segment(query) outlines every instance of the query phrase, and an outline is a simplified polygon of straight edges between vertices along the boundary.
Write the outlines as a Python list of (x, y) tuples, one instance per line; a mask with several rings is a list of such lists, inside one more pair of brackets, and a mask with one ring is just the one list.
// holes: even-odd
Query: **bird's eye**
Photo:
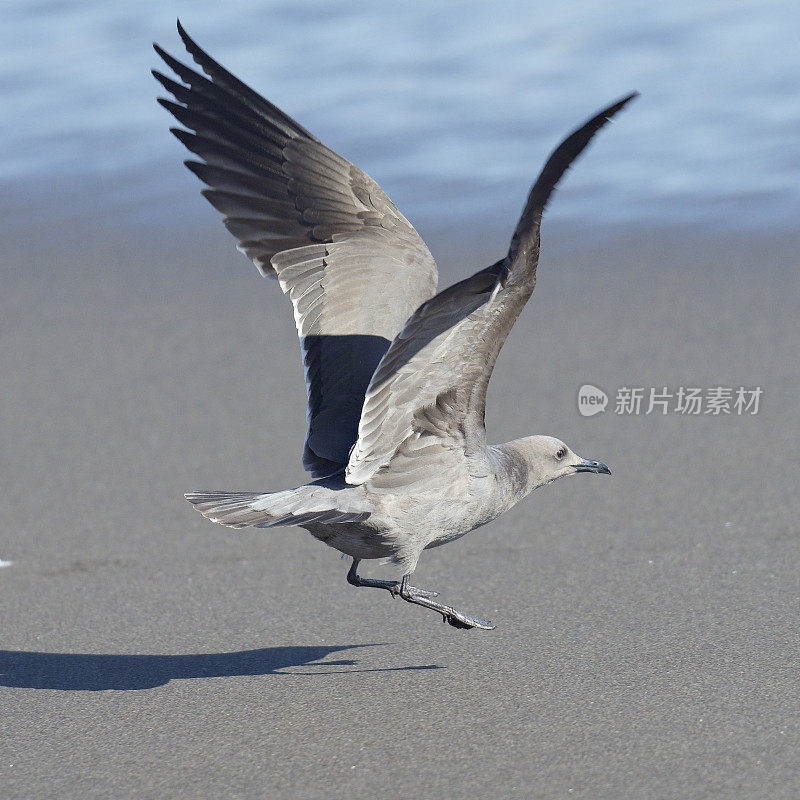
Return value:
[(560, 460), (564, 458), (566, 454), (566, 448), (561, 447), (557, 452), (556, 455), (556, 460)]

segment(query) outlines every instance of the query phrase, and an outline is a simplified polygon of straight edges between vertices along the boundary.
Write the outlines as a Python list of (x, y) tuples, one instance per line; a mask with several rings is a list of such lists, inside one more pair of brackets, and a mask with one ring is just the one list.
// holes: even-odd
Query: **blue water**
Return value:
[(775, 227), (793, 225), (800, 211), (800, 13), (797, 0), (718, 0), (529, 2), (296, 0), (292, 2), (129, 2), (4, 0), (0, 42), (0, 88), (3, 110), (0, 122), (0, 179), (8, 220), (20, 214), (41, 216), (100, 215), (104, 220), (177, 221), (198, 211), (187, 199), (193, 179), (179, 164), (185, 153), (166, 131), (171, 118), (154, 103), (160, 88), (148, 73), (159, 61), (149, 46), (154, 39), (177, 55), (182, 50), (173, 25), (176, 15), (206, 50), (325, 141), (374, 176), (409, 217), (428, 226), (461, 226), (515, 215), (544, 157), (564, 134), (604, 104), (636, 88), (643, 96), (607, 131), (569, 177), (552, 208), (551, 216), (607, 224), (638, 221)]

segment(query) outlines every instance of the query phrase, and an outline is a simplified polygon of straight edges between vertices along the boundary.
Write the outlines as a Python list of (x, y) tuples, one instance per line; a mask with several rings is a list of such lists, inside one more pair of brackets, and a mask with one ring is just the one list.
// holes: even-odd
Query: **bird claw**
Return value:
[(493, 630), (495, 627), (490, 621), (473, 618), (460, 612), (443, 613), (443, 621), (453, 627), (460, 629), (468, 629), (477, 628), (485, 630)]

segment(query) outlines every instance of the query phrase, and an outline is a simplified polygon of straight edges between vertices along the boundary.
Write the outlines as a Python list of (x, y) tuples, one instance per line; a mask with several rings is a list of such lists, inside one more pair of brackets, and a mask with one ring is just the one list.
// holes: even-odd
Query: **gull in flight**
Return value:
[[(158, 99), (183, 127), (171, 131), (198, 158), (184, 163), (208, 186), (202, 191), (262, 275), (276, 279), (292, 304), (305, 367), (308, 404), (303, 464), (313, 480), (285, 491), (192, 491), (184, 496), (205, 517), (228, 528), (298, 526), (353, 559), (346, 580), (356, 587), (375, 587), (437, 612), (453, 627), (491, 629), (493, 625), (435, 600), (438, 593), (414, 587), (408, 582), (423, 551), (452, 541), (498, 517), (539, 486), (578, 472), (611, 474), (606, 464), (580, 457), (556, 437), (536, 435), (493, 446), (486, 442), (484, 416), (487, 388), (499, 351), (535, 286), (543, 211), (557, 183), (595, 134), (637, 94), (616, 101), (579, 127), (555, 149), (532, 187), (505, 258), (437, 294), (437, 267), (423, 240), (373, 179), (323, 144), (308, 131), (217, 63), (177, 25), (185, 47), (204, 75), (153, 46), (180, 81), (152, 72), (174, 100)], [(361, 577), (357, 568), (363, 558), (395, 563), (403, 570), (400, 582)]]

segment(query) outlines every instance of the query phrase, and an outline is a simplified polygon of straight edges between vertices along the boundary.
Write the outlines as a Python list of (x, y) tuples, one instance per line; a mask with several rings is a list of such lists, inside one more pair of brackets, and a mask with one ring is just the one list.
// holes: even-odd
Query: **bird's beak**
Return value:
[(575, 466), (576, 472), (588, 472), (600, 474), (611, 474), (609, 467), (605, 464), (601, 462), (588, 460), (585, 460)]

